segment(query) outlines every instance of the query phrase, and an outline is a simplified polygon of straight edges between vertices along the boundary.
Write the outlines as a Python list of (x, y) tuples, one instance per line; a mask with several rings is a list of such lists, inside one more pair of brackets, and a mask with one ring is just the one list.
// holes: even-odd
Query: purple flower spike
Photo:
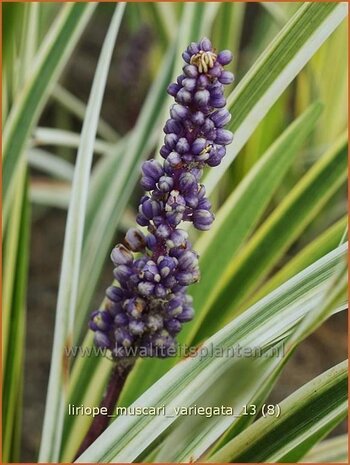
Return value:
[(123, 359), (137, 355), (151, 357), (169, 357), (176, 345), (176, 336), (181, 330), (183, 324), (192, 320), (194, 316), (192, 299), (187, 293), (188, 286), (199, 281), (200, 277), (198, 254), (193, 250), (186, 231), (180, 228), (182, 221), (192, 222), (195, 228), (204, 231), (209, 229), (214, 220), (210, 200), (206, 196), (205, 187), (200, 182), (204, 168), (218, 166), (226, 153), (226, 146), (232, 142), (233, 134), (223, 127), (230, 122), (231, 116), (225, 105), (224, 86), (233, 82), (233, 74), (222, 67), (232, 61), (232, 53), (227, 50), (217, 52), (207, 37), (200, 41), (191, 43), (183, 54), (184, 63), (183, 72), (176, 81), (168, 86), (168, 92), (176, 102), (170, 107), (170, 117), (164, 125), (164, 144), (161, 148), (162, 163), (152, 159), (143, 163), (141, 185), (147, 193), (140, 200), (136, 221), (140, 226), (148, 228), (146, 234), (134, 227), (127, 231), (123, 245), (119, 244), (111, 251), (111, 258), (115, 266), (114, 275), (118, 282), (106, 290), (107, 302), (103, 310), (94, 311), (91, 315), (89, 326), (95, 333), (94, 341), (97, 346), (110, 349), (115, 359)]

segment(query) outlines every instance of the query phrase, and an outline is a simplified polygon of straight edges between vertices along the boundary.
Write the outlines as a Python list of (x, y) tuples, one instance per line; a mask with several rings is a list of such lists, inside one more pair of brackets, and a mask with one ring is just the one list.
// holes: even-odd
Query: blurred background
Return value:
[[(43, 171), (32, 165), (30, 173), (31, 219), (29, 278), (27, 300), (27, 326), (25, 360), (23, 450), (22, 461), (35, 461), (38, 453), (51, 355), (54, 320), (66, 217), (70, 186), (67, 181), (47, 176)], [(270, 205), (269, 212), (303, 174), (345, 128), (347, 123), (347, 29), (343, 23), (277, 101), (228, 171), (213, 199), (214, 212), (283, 129), (315, 99), (320, 98), (325, 104), (325, 109), (313, 134)], [(128, 5), (112, 61), (102, 111), (99, 145), (95, 159), (95, 164), (104, 154), (106, 143), (114, 142), (133, 128), (150, 85), (155, 77), (159, 63), (166, 53), (169, 31), (160, 27), (161, 19), (172, 24), (175, 34), (183, 4), (143, 4), (133, 3)], [(43, 152), (58, 155), (67, 162), (74, 163), (84, 110), (83, 104), (87, 102), (98, 57), (114, 7), (106, 3), (98, 6), (72, 55), (41, 116), (38, 128), (32, 136), (33, 154)], [(232, 67), (238, 83), (259, 55), (298, 8), (299, 3), (253, 3), (221, 3), (212, 28), (212, 42), (219, 50), (224, 45), (232, 49), (235, 57)], [(347, 357), (346, 314), (342, 312), (334, 316), (302, 344), (284, 372), (276, 390), (272, 394), (272, 401), (277, 402), (324, 370)], [(346, 211), (346, 192), (344, 188), (329, 203), (322, 213), (293, 245), (276, 269), (280, 267), (322, 231), (342, 217)], [(113, 242), (118, 242), (125, 228), (133, 223), (140, 190), (135, 189)], [(50, 27), (60, 6), (53, 3), (45, 3), (40, 10), (41, 38)], [(93, 299), (93, 306), (99, 304), (112, 277), (112, 265), (107, 259)], [(345, 424), (336, 431), (345, 431)]]

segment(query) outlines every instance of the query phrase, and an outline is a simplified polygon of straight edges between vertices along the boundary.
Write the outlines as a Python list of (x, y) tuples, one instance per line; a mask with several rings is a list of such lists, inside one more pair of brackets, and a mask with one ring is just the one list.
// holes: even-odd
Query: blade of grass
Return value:
[[(8, 317), (3, 327), (3, 344), (5, 344), (3, 352), (3, 377), (4, 381), (3, 396), (3, 442), (2, 457), (5, 462), (14, 462), (16, 454), (13, 446), (20, 441), (21, 431), (21, 411), (20, 406), (22, 394), (25, 334), (27, 273), (29, 242), (29, 205), (27, 199), (27, 189), (26, 168), (23, 163), (18, 173), (20, 175), (18, 189), (16, 193), (16, 200), (7, 232), (10, 236), (11, 245), (5, 242), (5, 246), (13, 246), (16, 240), (15, 251), (11, 258), (14, 267), (4, 268), (6, 272), (4, 284), (11, 280), (11, 288), (6, 288), (11, 294), (6, 300), (3, 310)], [(12, 216), (17, 218), (12, 223)], [(18, 229), (14, 231), (13, 226)], [(7, 260), (5, 266), (9, 265)]]
[(348, 436), (346, 434), (328, 439), (318, 444), (311, 449), (303, 458), (303, 463), (348, 463)]
[(330, 227), (317, 238), (305, 247), (286, 264), (281, 270), (274, 274), (272, 278), (267, 281), (244, 306), (247, 307), (259, 300), (274, 289), (312, 263), (328, 253), (338, 245), (341, 239), (347, 224), (347, 217), (344, 217)]
[(51, 85), (55, 81), (70, 55), (96, 6), (96, 4), (71, 3), (63, 6), (59, 15), (37, 55), (33, 65), (33, 71), (12, 109), (4, 129), (3, 142), (3, 195), (5, 204), (5, 213), (8, 212), (11, 192), (14, 180), (13, 174), (17, 166), (29, 135), (38, 118), (49, 93)]
[[(86, 110), (86, 104), (83, 102), (73, 94), (59, 84), (56, 84), (51, 94), (51, 97), (66, 109), (74, 115), (83, 121)], [(109, 142), (116, 142), (119, 138), (117, 132), (105, 121), (100, 117), (98, 125), (97, 133), (104, 139)]]
[[(210, 297), (200, 309), (190, 331), (196, 343), (208, 335), (215, 328), (219, 328), (225, 320), (240, 312), (242, 303), (247, 299), (258, 286), (283, 254), (323, 207), (345, 181), (347, 165), (347, 135), (342, 135), (330, 150), (309, 171), (279, 205), (235, 258), (222, 273), (217, 287), (211, 289)], [(216, 310), (218, 307), (222, 309), (219, 316)]]
[(67, 220), (57, 307), (54, 340), (44, 421), (39, 460), (51, 462), (58, 460), (61, 442), (63, 422), (69, 372), (68, 358), (65, 354), (65, 349), (71, 347), (73, 339), (73, 333), (80, 269), (83, 237), (90, 172), (93, 155), (93, 149), (102, 102), (112, 55), (126, 3), (119, 3), (112, 18), (101, 52), (97, 66), (87, 107), (86, 116), (83, 123), (81, 141), (78, 151), (72, 187), (72, 191)]
[(235, 463), (264, 462), (294, 463), (300, 460), (309, 449), (339, 423), (347, 415), (347, 360), (322, 374), (301, 388), (286, 399), (280, 403), (280, 415), (262, 417), (242, 433), (231, 441), (211, 458), (209, 462), (231, 462)]
[(220, 166), (209, 172), (204, 181), (209, 194), (213, 191), (231, 163), (247, 141), (252, 133), (274, 103), (322, 44), (338, 26), (348, 13), (345, 3), (310, 3), (304, 3), (267, 48), (240, 82), (228, 98), (228, 105), (232, 114), (230, 128), (235, 134), (234, 141), (228, 148), (227, 153)]
[[(33, 146), (49, 145), (70, 147), (74, 148), (78, 148), (80, 143), (81, 135), (77, 133), (70, 131), (60, 129), (39, 127), (34, 131), (32, 142)], [(104, 155), (110, 153), (111, 149), (111, 144), (106, 142), (102, 140), (97, 139), (94, 143), (94, 151), (95, 153)]]
[(67, 181), (72, 181), (74, 173), (74, 168), (73, 164), (48, 152), (44, 150), (34, 148), (27, 151), (27, 158), (29, 166), (38, 170), (46, 173), (51, 175), (55, 178), (60, 179)]

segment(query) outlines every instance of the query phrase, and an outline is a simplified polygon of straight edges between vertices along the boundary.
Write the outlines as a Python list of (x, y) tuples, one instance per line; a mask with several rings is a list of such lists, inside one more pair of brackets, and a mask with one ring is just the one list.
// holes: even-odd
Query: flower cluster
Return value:
[(192, 249), (187, 232), (177, 227), (184, 221), (192, 222), (198, 230), (208, 230), (214, 219), (204, 186), (200, 182), (204, 166), (213, 167), (219, 165), (226, 152), (226, 147), (232, 140), (232, 133), (223, 127), (230, 121), (230, 114), (225, 108), (224, 85), (232, 83), (233, 75), (222, 68), (233, 59), (230, 51), (214, 52), (210, 40), (205, 38), (198, 43), (191, 43), (183, 55), (185, 63), (182, 74), (168, 88), (168, 92), (177, 102), (170, 108), (170, 117), (164, 126), (165, 138), (160, 153), (164, 160), (163, 164), (153, 159), (143, 163), (141, 185), (149, 193), (141, 198), (136, 220), (139, 225), (147, 228), (147, 234), (134, 227), (127, 232), (124, 243), (116, 246), (110, 255), (115, 267), (114, 276), (118, 283), (108, 288), (106, 292), (108, 302), (104, 309), (93, 312), (90, 321), (90, 327), (95, 333), (95, 344), (110, 349), (115, 357), (124, 358), (136, 353), (130, 349), (139, 349), (139, 354), (146, 356), (166, 357), (175, 346), (177, 333), (181, 330), (182, 324), (191, 320), (194, 315), (191, 298), (187, 293), (187, 287), (199, 280), (198, 254)]

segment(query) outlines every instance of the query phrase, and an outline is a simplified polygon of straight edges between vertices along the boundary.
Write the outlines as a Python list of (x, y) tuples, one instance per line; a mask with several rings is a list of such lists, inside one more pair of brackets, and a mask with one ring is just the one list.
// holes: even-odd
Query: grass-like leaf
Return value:
[(265, 115), (278, 98), (323, 43), (347, 15), (347, 7), (345, 3), (323, 3), (322, 5), (310, 2), (303, 4), (259, 58), (233, 91), (228, 100), (228, 105), (232, 113), (232, 119), (230, 125), (231, 130), (235, 133), (234, 141), (228, 148), (226, 156), (218, 168), (210, 171), (205, 180), (207, 192), (211, 193), (215, 188), (227, 169)]
[(10, 202), (10, 187), (13, 188), (14, 174), (29, 135), (37, 120), (50, 91), (51, 86), (57, 78), (71, 53), (94, 9), (96, 4), (65, 4), (60, 14), (38, 53), (34, 62), (33, 71), (28, 81), (22, 90), (12, 109), (4, 129), (3, 144), (3, 192), (4, 202)]
[(303, 458), (303, 463), (348, 463), (348, 436), (346, 434), (328, 439), (318, 444), (311, 449)]
[(52, 357), (40, 454), (39, 461), (57, 461), (61, 444), (64, 411), (69, 373), (68, 358), (64, 351), (71, 346), (73, 341), (73, 331), (79, 279), (85, 216), (88, 193), (88, 189), (94, 142), (109, 68), (116, 39), (125, 7), (125, 3), (120, 3), (117, 8), (113, 17), (102, 48), (87, 107), (87, 111), (82, 130), (81, 142), (78, 151), (74, 175), (70, 204), (68, 213), (57, 307), (53, 350)]
[[(208, 335), (215, 328), (219, 328), (226, 319), (240, 311), (239, 307), (247, 296), (255, 290), (282, 255), (324, 206), (346, 180), (347, 164), (347, 135), (342, 135), (336, 143), (309, 171), (289, 193), (258, 230), (247, 244), (222, 273), (219, 285), (220, 289), (213, 289), (205, 305), (200, 308), (195, 322), (192, 329), (194, 340), (198, 342)], [(200, 327), (201, 319), (207, 314)], [(215, 309), (221, 308), (220, 315)]]
[(300, 460), (310, 448), (340, 422), (347, 415), (347, 360), (322, 374), (298, 390), (279, 404), (280, 415), (262, 417), (242, 433), (235, 438), (213, 456), (211, 457), (210, 462), (257, 463), (263, 462), (274, 463), (294, 463)]

